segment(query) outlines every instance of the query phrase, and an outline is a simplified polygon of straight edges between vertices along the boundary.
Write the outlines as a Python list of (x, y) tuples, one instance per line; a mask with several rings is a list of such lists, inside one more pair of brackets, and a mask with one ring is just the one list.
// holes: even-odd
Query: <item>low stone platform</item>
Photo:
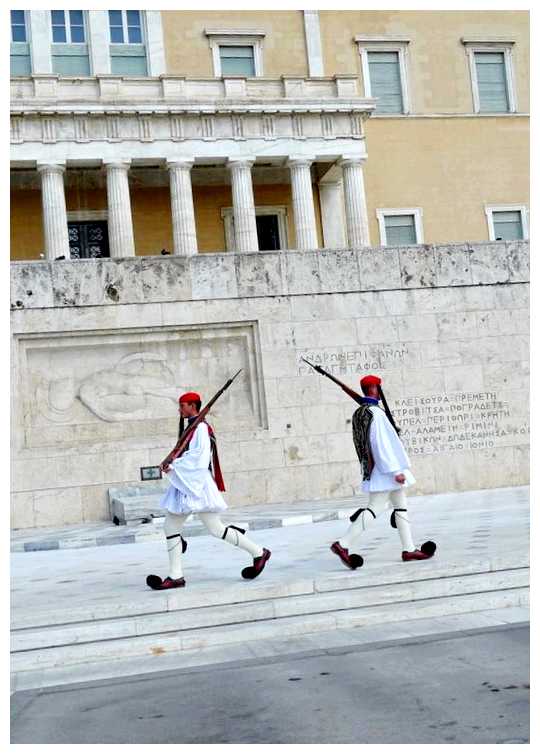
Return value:
[[(115, 525), (110, 521), (69, 526), (59, 528), (47, 527), (14, 530), (11, 534), (11, 552), (29, 552), (46, 550), (73, 549), (121, 544), (132, 544), (151, 541), (162, 541), (164, 517), (153, 517), (148, 508), (149, 520), (145, 523), (139, 521), (125, 525)], [(221, 517), (225, 524), (234, 523), (248, 530), (253, 530), (345, 519), (368, 499), (363, 496), (338, 500), (324, 500), (277, 504), (270, 506), (243, 506), (228, 509)], [(197, 517), (192, 517), (186, 522), (185, 537), (207, 535), (207, 531)]]
[(438, 544), (437, 555), (430, 561), (402, 563), (398, 536), (384, 515), (367, 530), (361, 550), (366, 564), (356, 571), (348, 571), (328, 548), (345, 530), (348, 522), (334, 521), (258, 530), (252, 537), (272, 550), (272, 557), (263, 575), (252, 583), (241, 580), (240, 571), (249, 561), (245, 553), (209, 536), (191, 541), (184, 559), (187, 588), (163, 593), (150, 591), (144, 583), (147, 573), (167, 574), (167, 556), (163, 542), (46, 552), (13, 553), (12, 558), (12, 681), (14, 689), (31, 688), (202, 664), (226, 649), (231, 659), (246, 652), (268, 651), (274, 642), (299, 645), (315, 641), (331, 644), (339, 632), (347, 632), (348, 640), (360, 642), (380, 626), (382, 636), (390, 624), (406, 625), (419, 620), (436, 620), (441, 631), (458, 616), (476, 615), (482, 611), (519, 610), (523, 620), (528, 602), (528, 492), (527, 487), (410, 499), (410, 509), (414, 539), (418, 543), (433, 538)]

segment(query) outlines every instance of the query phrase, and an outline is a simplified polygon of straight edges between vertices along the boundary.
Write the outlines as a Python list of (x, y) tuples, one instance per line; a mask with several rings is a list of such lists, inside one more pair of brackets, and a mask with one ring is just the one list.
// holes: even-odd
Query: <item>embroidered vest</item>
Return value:
[(365, 404), (359, 407), (352, 416), (352, 432), (354, 445), (362, 468), (363, 476), (363, 480), (366, 481), (370, 479), (374, 464), (369, 443), (369, 432), (371, 423), (373, 419), (373, 414), (369, 405)]

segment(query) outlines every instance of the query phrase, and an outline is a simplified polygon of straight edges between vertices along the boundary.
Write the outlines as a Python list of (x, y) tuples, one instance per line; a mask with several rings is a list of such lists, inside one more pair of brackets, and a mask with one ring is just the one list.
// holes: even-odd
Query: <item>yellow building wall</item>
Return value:
[(44, 253), (44, 241), (42, 223), (42, 213), (41, 192), (37, 190), (12, 190), (10, 200), (10, 211), (11, 215), (10, 232), (11, 260), (38, 260), (40, 253)]
[(436, 243), (489, 240), (484, 204), (529, 204), (529, 156), (528, 141), (529, 125), (528, 118), (490, 118), (404, 119), (371, 119), (366, 124), (368, 158), (365, 168), (365, 180), (368, 208), (371, 245), (379, 245), (380, 239), (375, 209), (379, 208), (422, 207), (425, 243)]
[(162, 11), (162, 20), (167, 74), (176, 75), (213, 77), (214, 73), (209, 39), (205, 33), (205, 29), (222, 29), (226, 30), (247, 29), (263, 30), (266, 34), (263, 40), (263, 75), (268, 76), (295, 75), (307, 76), (308, 72), (307, 56), (302, 11), (251, 11), (247, 10), (199, 11)]
[(359, 35), (410, 39), (408, 59), (411, 113), (469, 113), (473, 111), (472, 93), (467, 53), (461, 41), (462, 36), (486, 39), (493, 37), (515, 42), (512, 54), (519, 112), (529, 112), (529, 13), (524, 11), (337, 11), (319, 10), (325, 76), (340, 73), (357, 73), (360, 80), (359, 92), (364, 93), (360, 56), (354, 38)]

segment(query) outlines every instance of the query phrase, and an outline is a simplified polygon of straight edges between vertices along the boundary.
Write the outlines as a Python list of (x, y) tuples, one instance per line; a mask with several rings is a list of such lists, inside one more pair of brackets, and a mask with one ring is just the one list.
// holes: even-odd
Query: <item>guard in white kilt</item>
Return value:
[[(202, 420), (195, 428), (187, 449), (168, 466), (161, 467), (171, 484), (159, 504), (167, 510), (164, 527), (169, 558), (169, 575), (163, 580), (158, 575), (147, 576), (147, 585), (153, 589), (162, 590), (186, 586), (182, 568), (182, 553), (186, 551), (187, 545), (181, 534), (185, 522), (191, 514), (197, 514), (211, 534), (250, 553), (253, 558), (253, 565), (242, 569), (242, 576), (247, 579), (253, 579), (261, 573), (271, 555), (270, 549), (262, 548), (245, 536), (245, 530), (233, 525), (224, 526), (218, 514), (228, 508), (221, 494), (225, 489), (219, 463), (215, 435), (211, 427)], [(198, 393), (190, 392), (179, 397), (180, 415), (188, 421), (188, 426), (193, 423), (201, 408), (201, 399)]]
[[(363, 472), (362, 490), (369, 495), (368, 507), (358, 509), (350, 518), (352, 523), (345, 535), (331, 545), (331, 549), (351, 570), (363, 565), (363, 558), (358, 552), (358, 546), (363, 532), (369, 524), (375, 520), (390, 503), (393, 508), (390, 521), (393, 528), (397, 528), (401, 540), (403, 561), (424, 560), (432, 557), (436, 549), (435, 542), (427, 541), (417, 550), (412, 539), (406, 501), (405, 488), (414, 484), (415, 480), (410, 470), (410, 460), (399, 437), (399, 433), (385, 400), (380, 377), (369, 375), (359, 380), (363, 394), (362, 403), (352, 416), (353, 439)], [(379, 399), (383, 402), (384, 410), (379, 405)]]

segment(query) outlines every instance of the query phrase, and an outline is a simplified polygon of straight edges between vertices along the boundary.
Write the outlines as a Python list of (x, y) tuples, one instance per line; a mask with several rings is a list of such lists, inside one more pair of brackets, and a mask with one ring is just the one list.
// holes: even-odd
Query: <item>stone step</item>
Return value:
[(215, 589), (190, 587), (162, 592), (150, 590), (145, 586), (125, 600), (109, 600), (94, 596), (92, 602), (78, 605), (70, 604), (68, 612), (56, 608), (48, 610), (20, 610), (12, 616), (11, 627), (13, 631), (97, 621), (199, 608), (215, 607), (288, 597), (295, 597), (344, 590), (393, 585), (403, 583), (411, 585), (418, 582), (471, 575), (529, 569), (529, 560), (526, 553), (520, 554), (510, 548), (510, 554), (493, 557), (479, 557), (460, 562), (446, 563), (435, 559), (410, 566), (401, 563), (390, 565), (381, 570), (370, 570), (366, 568), (356, 571), (351, 571), (344, 568), (337, 572), (318, 575), (312, 578), (290, 578), (286, 580), (272, 580), (271, 572), (266, 576), (251, 582), (241, 581)]
[(528, 586), (528, 573), (525, 568), (509, 571), (425, 580), (418, 582), (360, 588), (323, 593), (258, 600), (240, 604), (184, 609), (111, 620), (73, 624), (37, 629), (23, 629), (13, 634), (11, 650), (15, 652), (40, 648), (55, 647), (120, 638), (149, 635), (217, 626), (336, 611), (380, 604), (397, 603), (435, 597), (510, 589)]
[(528, 568), (424, 579), (415, 581), (323, 591), (318, 593), (253, 600), (237, 604), (196, 608), (179, 605), (173, 610), (131, 617), (19, 630), (12, 634), (12, 671), (19, 672), (48, 667), (124, 657), (182, 651), (247, 640), (276, 638), (402, 619), (407, 617), (430, 617), (488, 608), (523, 605), (528, 593)]

